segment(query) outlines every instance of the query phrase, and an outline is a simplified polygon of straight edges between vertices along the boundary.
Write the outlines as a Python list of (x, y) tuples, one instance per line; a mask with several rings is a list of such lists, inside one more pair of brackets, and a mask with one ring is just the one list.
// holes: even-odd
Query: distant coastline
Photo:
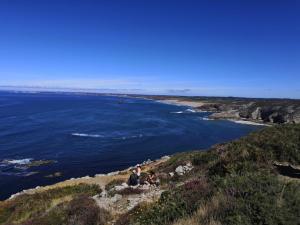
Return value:
[[(169, 100), (158, 100), (156, 101), (162, 103), (166, 104), (170, 104), (180, 106), (185, 106), (193, 108), (197, 111), (202, 112), (208, 112), (206, 111), (205, 111), (197, 109), (197, 107), (200, 107), (205, 105), (205, 103), (199, 102), (187, 101), (183, 101), (171, 99)], [(248, 120), (228, 119), (224, 118), (225, 119), (232, 122), (242, 124), (248, 125), (263, 126), (271, 126), (271, 124), (265, 124), (261, 122), (257, 122), (249, 120)], [(207, 120), (216, 120), (213, 118), (207, 118)]]

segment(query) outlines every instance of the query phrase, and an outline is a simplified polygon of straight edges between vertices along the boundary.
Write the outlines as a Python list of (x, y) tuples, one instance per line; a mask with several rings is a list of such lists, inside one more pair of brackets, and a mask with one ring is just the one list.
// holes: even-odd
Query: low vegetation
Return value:
[[(101, 189), (96, 185), (79, 184), (79, 185), (68, 186), (60, 188), (49, 189), (49, 190), (32, 194), (25, 194), (4, 202), (0, 202), (0, 224), (37, 224), (35, 221), (41, 220), (45, 222), (38, 224), (65, 224), (61, 222), (65, 220), (69, 216), (67, 212), (76, 203), (76, 199), (83, 195), (82, 200), (84, 198), (87, 206), (92, 206), (91, 204), (87, 204), (90, 200), (87, 197), (95, 195), (101, 192)], [(53, 223), (54, 220), (58, 223)]]
[[(300, 125), (283, 125), (268, 128), (227, 144), (216, 145), (211, 150), (204, 152), (193, 152), (177, 154), (159, 168), (157, 172), (168, 172), (178, 165), (185, 164), (187, 160), (191, 160), (195, 168), (191, 173), (180, 178), (182, 184), (163, 193), (159, 201), (144, 206), (138, 209), (136, 213), (132, 212), (131, 220), (126, 224), (183, 224), (230, 224), (234, 225), (243, 224), (281, 224), (294, 225), (299, 224), (300, 218), (300, 185), (299, 180), (280, 176), (273, 166), (274, 161), (287, 162), (296, 165), (300, 165)], [(169, 180), (171, 182), (179, 178), (174, 177)]]

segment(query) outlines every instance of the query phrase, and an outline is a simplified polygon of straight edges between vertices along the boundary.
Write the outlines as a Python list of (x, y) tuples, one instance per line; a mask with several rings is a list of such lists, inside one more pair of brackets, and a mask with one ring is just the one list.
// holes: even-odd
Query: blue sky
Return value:
[(200, 0), (196, 1), (186, 0), (179, 1), (133, 0), (108, 1), (46, 0), (0, 0), (0, 86), (26, 86), (60, 88), (85, 88), (138, 93), (229, 96), (264, 97), (279, 97), (300, 98), (300, 1), (294, 0), (235, 0)]

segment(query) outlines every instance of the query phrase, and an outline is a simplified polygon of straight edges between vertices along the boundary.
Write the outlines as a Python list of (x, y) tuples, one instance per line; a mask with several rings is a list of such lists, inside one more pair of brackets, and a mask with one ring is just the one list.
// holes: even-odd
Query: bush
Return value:
[(98, 207), (93, 199), (89, 198), (86, 196), (81, 196), (74, 199), (70, 202), (66, 211), (68, 218), (68, 224), (85, 225), (106, 225), (108, 220), (110, 219), (110, 215), (109, 214), (105, 209), (99, 208)]
[(140, 224), (153, 224), (157, 225), (162, 224), (169, 224), (174, 221), (184, 216), (189, 215), (195, 211), (202, 201), (203, 201), (207, 198), (211, 191), (206, 179), (204, 177), (199, 179), (195, 179), (187, 182), (182, 186), (172, 191), (163, 192), (158, 202), (151, 205), (142, 210), (140, 214), (136, 217), (136, 221)]
[[(279, 181), (275, 175), (255, 173), (246, 176), (226, 177), (218, 186), (223, 190), (227, 197), (231, 199), (232, 203), (231, 207), (224, 205), (220, 220), (225, 224), (272, 224), (296, 224), (297, 219), (294, 213), (300, 212), (298, 208), (294, 207), (294, 203), (288, 197), (292, 191), (287, 188), (282, 196), (284, 184)], [(300, 204), (299, 200), (300, 196), (299, 194), (300, 190), (296, 191), (293, 187), (292, 190), (296, 192), (294, 197), (298, 198), (298, 204)], [(280, 206), (278, 202), (281, 198), (285, 207)], [(287, 218), (293, 218), (293, 220), (287, 223)]]
[(128, 187), (128, 188), (123, 189), (119, 191), (114, 192), (117, 194), (123, 195), (127, 195), (140, 194), (144, 192), (144, 190), (137, 188)]
[(1, 204), (0, 211), (0, 223), (11, 223), (15, 221), (20, 221), (20, 222), (32, 219), (41, 215), (48, 209), (52, 206), (52, 201), (58, 200), (67, 196), (75, 196), (83, 193), (89, 196), (95, 195), (101, 192), (101, 188), (97, 185), (78, 184), (80, 185), (75, 185), (51, 189), (33, 194), (25, 194), (17, 197), (11, 200), (9, 200)]

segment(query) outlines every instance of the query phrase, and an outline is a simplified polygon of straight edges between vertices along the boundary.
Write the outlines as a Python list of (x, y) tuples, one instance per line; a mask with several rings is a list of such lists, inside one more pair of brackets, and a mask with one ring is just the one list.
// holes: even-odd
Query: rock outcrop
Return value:
[(198, 109), (213, 112), (208, 118), (214, 119), (218, 119), (249, 120), (258, 122), (269, 123), (281, 124), (286, 123), (291, 123), (295, 124), (300, 123), (300, 102), (298, 103), (282, 104), (279, 102), (275, 104), (271, 104), (270, 102), (263, 103), (259, 102), (252, 102), (247, 104), (229, 103), (224, 103), (224, 105), (220, 104), (208, 104), (198, 108)]

